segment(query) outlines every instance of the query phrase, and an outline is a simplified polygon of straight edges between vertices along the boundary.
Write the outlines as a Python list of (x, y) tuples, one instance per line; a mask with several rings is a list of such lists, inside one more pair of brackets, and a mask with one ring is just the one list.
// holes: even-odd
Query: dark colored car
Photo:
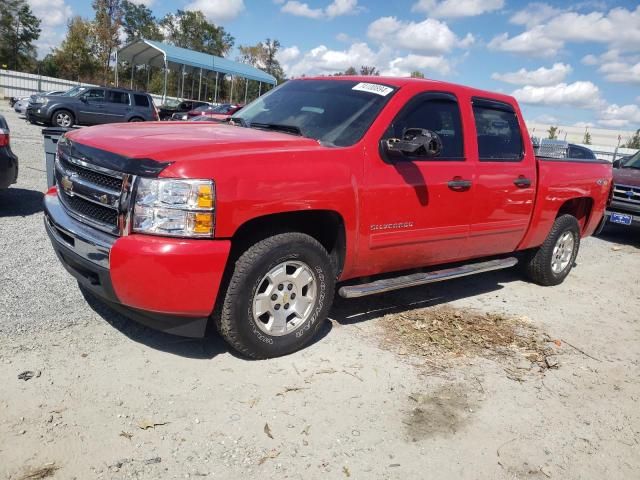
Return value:
[(4, 117), (0, 114), (0, 190), (8, 187), (12, 184), (16, 183), (18, 174), (18, 159), (15, 154), (11, 151), (10, 144), (10, 133), (8, 125)]
[(29, 103), (26, 114), (28, 120), (58, 127), (70, 127), (74, 125), (90, 125), (111, 123), (158, 120), (158, 114), (150, 94), (120, 88), (102, 87), (82, 87), (78, 86), (58, 96), (49, 95), (36, 97), (35, 101)]
[(171, 119), (175, 114), (186, 113), (196, 108), (203, 106), (208, 106), (209, 104), (203, 101), (182, 101), (172, 100), (174, 101), (169, 101), (159, 107), (158, 111), (160, 120), (167, 120)]
[(640, 150), (637, 153), (624, 159), (614, 161), (613, 180), (614, 185), (610, 204), (606, 212), (605, 217), (608, 222), (628, 226), (640, 226)]

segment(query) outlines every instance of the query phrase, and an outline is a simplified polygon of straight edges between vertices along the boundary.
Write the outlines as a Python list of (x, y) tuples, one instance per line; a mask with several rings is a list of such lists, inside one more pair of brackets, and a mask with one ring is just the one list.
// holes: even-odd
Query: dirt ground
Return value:
[(355, 301), (338, 300), (318, 339), (305, 350), (283, 358), (254, 362), (235, 356), (215, 334), (204, 340), (191, 340), (153, 332), (84, 297), (56, 259), (42, 226), (41, 199), (45, 184), (40, 129), (25, 123), (3, 103), (0, 109), (12, 127), (12, 148), (22, 161), (19, 183), (0, 196), (0, 478), (109, 479), (221, 478), (336, 479), (640, 479), (640, 233), (618, 229), (584, 241), (574, 270), (563, 285), (547, 289), (524, 282), (516, 270), (497, 272)]

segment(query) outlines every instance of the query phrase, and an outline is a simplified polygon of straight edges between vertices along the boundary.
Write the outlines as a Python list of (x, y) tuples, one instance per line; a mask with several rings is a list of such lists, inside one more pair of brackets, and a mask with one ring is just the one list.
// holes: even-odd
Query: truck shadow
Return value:
[(503, 289), (505, 283), (522, 280), (522, 276), (516, 268), (506, 269), (452, 280), (399, 290), (357, 299), (343, 299), (337, 295), (330, 317), (341, 325), (348, 325), (363, 322), (389, 314), (401, 313), (405, 311), (448, 303), (462, 298), (466, 298), (497, 291)]
[(598, 236), (597, 238), (613, 243), (632, 246), (640, 249), (640, 229), (633, 227), (627, 227), (608, 224)]
[(11, 187), (9, 188), (0, 190), (0, 218), (8, 217), (27, 216), (43, 211), (43, 201), (44, 193), (37, 191)]
[[(118, 312), (83, 288), (80, 288), (81, 292), (91, 309), (114, 328), (134, 342), (142, 344), (156, 350), (191, 359), (209, 360), (221, 354), (229, 354), (239, 359), (253, 361), (239, 354), (228, 346), (216, 330), (211, 319), (209, 323), (206, 336), (202, 338), (194, 338), (182, 337), (150, 329), (130, 319)], [(316, 343), (330, 333), (332, 326), (331, 322), (327, 321), (322, 325), (318, 334), (314, 338), (311, 344)]]

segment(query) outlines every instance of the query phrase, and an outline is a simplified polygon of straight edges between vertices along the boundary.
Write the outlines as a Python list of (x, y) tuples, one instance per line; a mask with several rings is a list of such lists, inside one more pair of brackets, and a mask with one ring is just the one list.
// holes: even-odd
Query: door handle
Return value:
[(464, 180), (456, 178), (456, 179), (452, 180), (448, 182), (448, 186), (451, 190), (458, 191), (465, 191), (470, 189), (473, 183), (469, 180)]
[(515, 179), (513, 183), (519, 188), (527, 188), (531, 186), (531, 180), (523, 176), (521, 176), (516, 179)]

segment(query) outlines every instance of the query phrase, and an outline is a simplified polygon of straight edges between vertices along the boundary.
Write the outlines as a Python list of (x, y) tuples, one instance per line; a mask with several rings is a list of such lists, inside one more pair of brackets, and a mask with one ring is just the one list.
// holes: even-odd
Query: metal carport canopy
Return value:
[(160, 42), (143, 39), (140, 39), (124, 47), (117, 52), (117, 59), (126, 61), (133, 65), (149, 65), (162, 68), (173, 65), (189, 67), (194, 71), (199, 69), (237, 76), (273, 85), (277, 84), (276, 78), (250, 65), (233, 61), (220, 57), (175, 46)]

